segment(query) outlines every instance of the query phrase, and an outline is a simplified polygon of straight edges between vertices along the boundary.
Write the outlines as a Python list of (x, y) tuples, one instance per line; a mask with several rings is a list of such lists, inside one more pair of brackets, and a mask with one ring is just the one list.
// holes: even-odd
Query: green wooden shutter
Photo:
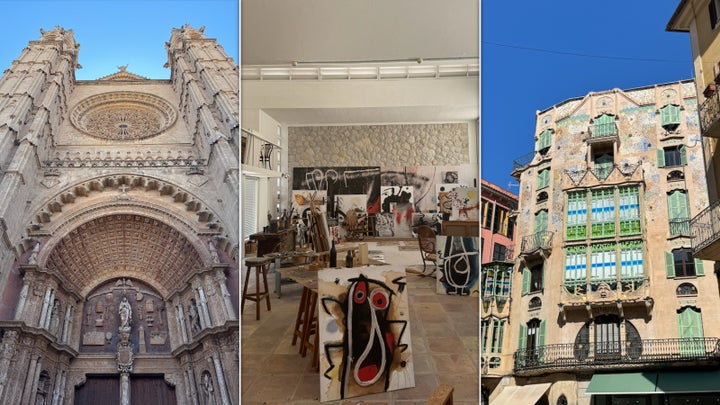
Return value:
[(703, 276), (705, 275), (704, 268), (704, 264), (703, 260), (699, 259), (694, 259), (695, 268), (695, 272), (697, 276)]
[(661, 117), (661, 126), (664, 126), (670, 123), (670, 110), (669, 105), (666, 105), (666, 106), (660, 109)]
[(522, 273), (522, 290), (521, 294), (524, 295), (528, 294), (530, 290), (531, 274), (528, 268), (523, 268)]
[(668, 195), (668, 215), (669, 219), (685, 219), (689, 218), (689, 206), (688, 200), (687, 193), (680, 190), (676, 190), (669, 194)]
[(675, 273), (674, 258), (672, 253), (668, 252), (664, 252), (665, 259), (666, 277), (669, 278), (673, 278), (675, 277)]
[(541, 232), (545, 232), (547, 230), (548, 218), (548, 210), (542, 210), (536, 213), (535, 218), (534, 229), (535, 233)]
[(546, 269), (547, 271), (547, 261), (544, 261), (543, 264), (542, 268), (542, 272), (540, 280), (540, 289), (544, 289), (544, 280), (546, 273), (547, 275)]
[(546, 320), (542, 320), (539, 325), (538, 332), (536, 350), (538, 354), (538, 358), (541, 363), (544, 363), (545, 340)]
[(687, 165), (687, 155), (686, 148), (684, 145), (679, 148), (681, 164), (683, 165)]
[(523, 353), (526, 349), (527, 341), (527, 326), (523, 324), (520, 325), (519, 338), (518, 350)]
[(665, 159), (664, 150), (662, 149), (658, 149), (656, 150), (657, 154), (657, 166), (660, 167), (665, 167)]

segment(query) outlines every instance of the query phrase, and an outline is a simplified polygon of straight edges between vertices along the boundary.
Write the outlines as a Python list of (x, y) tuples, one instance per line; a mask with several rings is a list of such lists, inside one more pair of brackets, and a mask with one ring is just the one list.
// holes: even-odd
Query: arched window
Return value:
[(684, 174), (682, 171), (678, 170), (674, 170), (667, 174), (667, 181), (679, 181), (684, 180)]
[(568, 402), (566, 396), (563, 394), (561, 394), (558, 398), (556, 404), (559, 405), (568, 405)]
[(543, 202), (548, 200), (548, 193), (544, 191), (538, 194), (536, 202), (538, 203)]
[(534, 297), (530, 300), (528, 308), (531, 309), (536, 309), (541, 307), (542, 306), (542, 302), (540, 298), (538, 297)]
[(676, 295), (679, 296), (696, 296), (698, 295), (698, 291), (696, 287), (691, 283), (686, 282), (679, 285), (676, 290)]

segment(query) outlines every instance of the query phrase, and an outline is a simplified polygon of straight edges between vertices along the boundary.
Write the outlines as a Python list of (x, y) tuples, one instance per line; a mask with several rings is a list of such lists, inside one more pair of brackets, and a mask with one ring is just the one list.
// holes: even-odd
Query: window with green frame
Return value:
[(544, 168), (546, 169), (543, 169), (538, 172), (537, 183), (537, 188), (538, 190), (544, 188), (548, 186), (550, 182), (550, 169), (548, 168)]
[(675, 190), (667, 194), (669, 229), (669, 235), (690, 235), (690, 226), (689, 222), (690, 218), (688, 194), (686, 190)]
[[(589, 224), (591, 230), (590, 237), (594, 238), (615, 236), (616, 232), (622, 236), (638, 234), (642, 233), (640, 215), (640, 186), (626, 186), (617, 188), (617, 193), (614, 188), (607, 188), (590, 191), (590, 214), (588, 218), (588, 191), (573, 191), (566, 194), (567, 202), (565, 232), (566, 240), (576, 240), (588, 238), (587, 229)], [(616, 207), (616, 193), (617, 195), (617, 210)], [(616, 225), (616, 214), (617, 216), (617, 228)]]
[(602, 244), (591, 245), (590, 255), (591, 259), (591, 273), (590, 278), (592, 283), (603, 282), (611, 282), (617, 280), (617, 258), (616, 243), (604, 243)]
[(632, 280), (640, 280), (644, 278), (643, 243), (639, 241), (626, 241), (620, 243), (620, 270), (621, 280), (631, 281)]
[(661, 126), (665, 129), (669, 131), (674, 131), (679, 126), (680, 122), (680, 106), (675, 104), (667, 104), (659, 110), (661, 119)]
[(666, 278), (682, 277), (704, 276), (704, 262), (700, 259), (694, 259), (692, 249), (686, 248), (681, 248), (679, 249), (675, 249), (671, 252), (665, 252)]
[(617, 135), (617, 127), (615, 123), (615, 116), (607, 114), (603, 114), (593, 119), (593, 137), (601, 137), (613, 135)]
[(507, 319), (500, 319), (493, 317), (483, 319), (481, 326), (481, 331), (483, 338), (483, 342), (482, 349), (484, 354), (498, 354), (502, 353), (502, 348), (505, 332), (505, 328), (507, 323)]
[(640, 205), (639, 186), (629, 186), (627, 187), (620, 187), (618, 190), (618, 213), (619, 219), (620, 235), (631, 235), (641, 233), (640, 214)]
[(537, 350), (545, 345), (545, 340), (546, 320), (540, 320), (536, 318), (530, 320), (527, 324), (520, 324), (519, 343), (518, 348), (519, 346), (520, 359), (527, 362), (542, 361), (542, 354), (544, 350)]
[(544, 154), (551, 147), (553, 131), (549, 129), (545, 129), (537, 136), (536, 147), (536, 151), (540, 152)]
[(586, 239), (587, 235), (587, 192), (582, 191), (580, 192), (567, 192), (567, 199), (566, 222), (566, 240)]
[(587, 281), (587, 246), (571, 246), (566, 248), (565, 255), (565, 285), (567, 286), (584, 285)]
[(658, 167), (671, 167), (687, 165), (687, 153), (685, 145), (678, 145), (674, 146), (671, 146), (660, 149), (657, 149), (657, 163)]
[(682, 308), (677, 312), (678, 332), (681, 339), (680, 344), (680, 354), (693, 356), (700, 355), (705, 355), (706, 351), (702, 320), (702, 315), (700, 309), (688, 306)]
[(604, 189), (592, 190), (591, 195), (591, 237), (607, 237), (615, 235), (615, 202), (614, 189)]
[(502, 298), (509, 298), (511, 285), (512, 269), (512, 265), (497, 265), (487, 266), (483, 265), (482, 277), (483, 279), (483, 299)]

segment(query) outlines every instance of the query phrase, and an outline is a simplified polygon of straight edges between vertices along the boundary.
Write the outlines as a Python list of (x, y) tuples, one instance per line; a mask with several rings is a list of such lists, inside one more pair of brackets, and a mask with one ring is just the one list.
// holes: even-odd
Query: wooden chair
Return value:
[(432, 271), (428, 274), (432, 274), (436, 269), (435, 265), (437, 257), (436, 246), (436, 235), (434, 230), (432, 227), (425, 225), (421, 225), (417, 227), (417, 232), (420, 251), (423, 262), (423, 273), (426, 269), (426, 262), (431, 262), (433, 266)]

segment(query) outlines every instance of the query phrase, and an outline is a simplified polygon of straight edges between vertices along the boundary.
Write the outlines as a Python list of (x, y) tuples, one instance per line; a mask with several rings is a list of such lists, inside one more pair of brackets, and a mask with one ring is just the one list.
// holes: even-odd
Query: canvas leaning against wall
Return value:
[(320, 349), (319, 353), (321, 402), (415, 387), (412, 356), (407, 289), (404, 269), (386, 266), (358, 268), (329, 269), (318, 271), (318, 292), (320, 301), (318, 323)]
[(471, 296), (475, 297), (479, 296), (479, 246), (477, 237), (461, 236), (452, 236), (438, 235), (436, 239), (437, 258), (436, 285), (436, 293), (441, 294)]

